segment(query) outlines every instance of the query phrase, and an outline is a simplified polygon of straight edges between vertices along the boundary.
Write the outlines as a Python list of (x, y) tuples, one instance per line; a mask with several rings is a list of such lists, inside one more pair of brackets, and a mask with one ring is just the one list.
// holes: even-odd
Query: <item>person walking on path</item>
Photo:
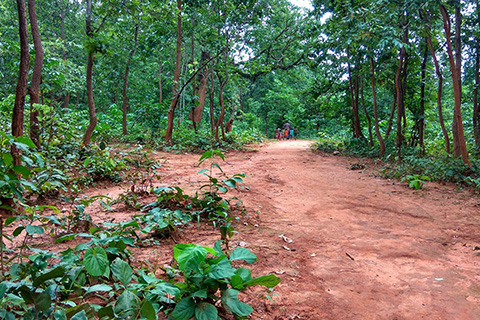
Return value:
[(284, 125), (284, 130), (286, 133), (286, 139), (288, 140), (290, 137), (290, 132), (292, 129), (292, 128), (289, 122), (287, 120), (286, 123)]

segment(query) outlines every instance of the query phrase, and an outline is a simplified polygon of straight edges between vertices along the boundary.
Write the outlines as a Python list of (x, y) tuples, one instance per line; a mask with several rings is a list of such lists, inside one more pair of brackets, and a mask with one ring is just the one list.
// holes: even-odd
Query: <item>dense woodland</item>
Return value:
[[(152, 174), (154, 165), (141, 146), (169, 151), (183, 150), (212, 151), (205, 158), (224, 155), (219, 151), (274, 137), (276, 129), (288, 121), (299, 130), (299, 138), (315, 139), (314, 149), (385, 159), (384, 175), (419, 182), (432, 179), (479, 187), (480, 113), (480, 6), (477, 1), (313, 0), (311, 8), (298, 8), (286, 0), (152, 1), (0, 0), (0, 131), (1, 135), (0, 196), (2, 217), (10, 224), (20, 219), (7, 217), (19, 213), (18, 205), (32, 209), (31, 201), (59, 194), (76, 194), (101, 179), (143, 181), (141, 177)], [(135, 146), (128, 156), (115, 152), (112, 147), (126, 144)], [(48, 317), (51, 311), (40, 309), (40, 294), (30, 299), (38, 318), (38, 308)], [(221, 187), (210, 181), (220, 191), (242, 180), (238, 176)], [(135, 163), (136, 177), (121, 175)], [(159, 306), (142, 304), (146, 314)], [(27, 234), (39, 232), (30, 228)]]

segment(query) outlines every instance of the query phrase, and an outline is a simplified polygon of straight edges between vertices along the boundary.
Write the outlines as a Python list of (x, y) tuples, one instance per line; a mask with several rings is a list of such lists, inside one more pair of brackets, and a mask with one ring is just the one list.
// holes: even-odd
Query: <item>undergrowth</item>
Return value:
[[(273, 289), (281, 280), (273, 274), (253, 277), (246, 265), (253, 263), (258, 259), (249, 249), (239, 247), (230, 250), (229, 240), (235, 233), (232, 223), (236, 214), (244, 214), (244, 209), (231, 203), (225, 196), (231, 189), (243, 188), (243, 173), (228, 175), (223, 171), (218, 160), (224, 160), (224, 154), (218, 150), (207, 151), (199, 158), (199, 166), (207, 166), (198, 173), (205, 177), (205, 184), (191, 197), (178, 187), (150, 188), (142, 175), (148, 173), (154, 174), (159, 165), (140, 150), (117, 153), (122, 165), (133, 165), (140, 169), (133, 187), (114, 200), (102, 195), (90, 197), (79, 195), (72, 197), (62, 210), (46, 205), (30, 205), (24, 200), (28, 190), (33, 191), (29, 177), (31, 172), (27, 166), (14, 167), (4, 152), (1, 162), (4, 179), (11, 183), (2, 185), (2, 209), (11, 211), (12, 216), (5, 219), (5, 225), (13, 228), (11, 234), (1, 234), (4, 241), (15, 241), (22, 244), (6, 251), (1, 255), (0, 315), (2, 319), (126, 319), (156, 319), (165, 315), (177, 320), (202, 319), (216, 319), (229, 313), (243, 319), (252, 313), (252, 307), (238, 299), (238, 293), (258, 284)], [(158, 240), (180, 231), (182, 227), (192, 222), (213, 224), (219, 230), (220, 238), (212, 248), (193, 244), (176, 244), (173, 249), (174, 263), (163, 269), (163, 275), (158, 276), (157, 267), (144, 260), (139, 267), (133, 263), (131, 248), (156, 245)], [(122, 222), (94, 222), (86, 209), (97, 201), (105, 211), (111, 211), (116, 204), (123, 203), (138, 211), (130, 220)], [(58, 243), (70, 243), (74, 238), (83, 239), (80, 244), (60, 252), (39, 249), (38, 244), (48, 242), (48, 237)], [(106, 164), (93, 166), (101, 168), (99, 175), (119, 170), (118, 162), (107, 160)], [(3, 145), (16, 144), (28, 153), (30, 141), (10, 138)], [(146, 204), (141, 203), (142, 196), (151, 192), (155, 193), (156, 201)], [(85, 154), (83, 169), (89, 168), (93, 154)], [(6, 206), (5, 197), (16, 198), (17, 205)], [(12, 170), (20, 175), (4, 176)], [(29, 157), (28, 163), (35, 164)]]

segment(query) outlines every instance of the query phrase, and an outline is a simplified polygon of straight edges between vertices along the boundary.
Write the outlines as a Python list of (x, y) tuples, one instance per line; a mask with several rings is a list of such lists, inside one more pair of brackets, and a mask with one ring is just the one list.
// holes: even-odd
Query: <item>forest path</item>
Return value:
[(368, 165), (364, 171), (350, 171), (350, 164), (357, 160), (331, 156), (324, 157), (309, 150), (309, 141), (277, 141), (253, 153), (229, 153), (222, 168), (228, 173), (245, 172), (248, 176), (245, 181), (252, 191), (239, 194), (252, 217), (258, 211), (257, 226), (240, 226), (234, 240), (242, 240), (258, 255), (259, 261), (251, 267), (254, 274), (276, 273), (283, 281), (274, 289), (278, 295), (271, 296), (277, 302), (255, 313), (257, 319), (480, 319), (480, 257), (471, 249), (479, 243), (478, 199), (457, 193), (450, 187), (430, 183), (421, 191), (410, 190), (405, 185), (374, 177)]
[[(229, 191), (228, 196), (235, 196), (242, 200), (248, 212), (235, 227), (238, 232), (232, 239), (236, 244), (247, 245), (260, 260), (249, 267), (255, 277), (273, 272), (282, 279), (269, 300), (265, 298), (265, 288), (251, 288), (249, 294), (241, 297), (255, 309), (250, 319), (390, 319), (480, 319), (480, 256), (475, 255), (480, 246), (479, 197), (455, 190), (454, 186), (427, 183), (423, 190), (416, 191), (409, 189), (405, 184), (374, 177), (374, 164), (366, 160), (364, 170), (350, 170), (352, 164), (362, 160), (337, 156), (324, 156), (309, 150), (310, 141), (290, 140), (272, 142), (248, 151), (226, 153), (226, 162), (217, 161), (226, 174), (246, 173), (245, 183), (251, 191)], [(173, 154), (160, 152), (156, 156), (163, 161), (160, 185), (180, 187), (188, 193), (192, 193), (205, 183), (205, 177), (197, 173), (208, 164), (198, 165), (199, 154)], [(177, 241), (190, 242), (211, 246), (219, 236), (217, 229), (192, 227), (177, 236)], [(167, 242), (164, 247), (153, 250), (137, 250), (138, 259), (167, 263), (171, 260), (171, 245)]]

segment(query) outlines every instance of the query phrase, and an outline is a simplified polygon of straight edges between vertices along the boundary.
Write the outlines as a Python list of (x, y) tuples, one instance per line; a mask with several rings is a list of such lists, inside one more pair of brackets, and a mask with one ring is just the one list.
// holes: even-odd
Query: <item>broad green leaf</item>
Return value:
[(2, 153), (2, 159), (4, 163), (7, 167), (11, 166), (13, 162), (13, 158), (11, 154), (9, 153)]
[(17, 165), (13, 167), (13, 169), (16, 174), (20, 174), (26, 179), (31, 176), (31, 172), (27, 167), (19, 165)]
[(86, 250), (84, 257), (83, 263), (88, 273), (93, 276), (99, 276), (103, 275), (106, 271), (108, 266), (108, 259), (107, 255), (105, 251), (102, 247), (91, 247)]
[(133, 293), (127, 290), (125, 290), (115, 303), (114, 307), (114, 311), (117, 316), (120, 316), (121, 319), (135, 319), (140, 310), (140, 299)]
[(201, 302), (196, 305), (195, 312), (195, 316), (196, 320), (216, 320), (218, 317), (218, 312), (217, 308), (213, 305), (209, 303), (203, 302)]
[(172, 318), (176, 320), (189, 320), (195, 313), (195, 303), (193, 299), (191, 298), (185, 298), (178, 302), (173, 311), (171, 314)]
[(204, 152), (200, 158), (199, 160), (199, 164), (203, 163), (206, 159), (209, 159), (213, 157), (213, 150), (209, 150), (205, 152)]
[(55, 241), (56, 243), (60, 243), (65, 241), (72, 240), (75, 238), (76, 234), (69, 234), (62, 236), (56, 239)]
[(256, 255), (252, 253), (249, 249), (240, 247), (236, 247), (233, 251), (229, 257), (230, 261), (240, 260), (244, 260), (245, 261), (249, 264), (251, 264), (257, 260), (257, 259)]
[(244, 289), (243, 282), (244, 282), (240, 276), (236, 274), (235, 274), (231, 277), (230, 282), (231, 286), (235, 289), (240, 290)]
[(231, 265), (229, 260), (227, 259), (223, 259), (216, 264), (212, 265), (208, 276), (214, 279), (220, 279), (229, 278), (235, 274), (235, 270), (234, 269)]
[(29, 148), (36, 149), (36, 146), (30, 138), (25, 136), (19, 136), (14, 138), (15, 140), (16, 141), (24, 144), (28, 146)]
[(105, 317), (108, 319), (114, 319), (115, 317), (114, 311), (112, 306), (108, 306), (100, 309), (97, 313), (98, 318), (100, 318), (100, 319)]
[(89, 287), (83, 287), (84, 290), (85, 288), (85, 294), (88, 294), (94, 292), (108, 292), (112, 290), (112, 287), (108, 285), (104, 284), (99, 284)]
[(52, 301), (49, 294), (45, 292), (39, 293), (34, 292), (29, 289), (28, 287), (24, 286), (23, 286), (19, 288), (20, 293), (25, 302), (34, 304), (35, 308), (41, 311), (46, 312), (50, 307), (52, 303)]
[(192, 294), (192, 297), (205, 298), (207, 298), (207, 289), (201, 289), (197, 291)]
[(29, 234), (36, 234), (40, 235), (44, 233), (45, 232), (44, 228), (40, 226), (28, 225), (25, 228), (26, 232)]
[(235, 274), (240, 276), (244, 282), (252, 280), (251, 271), (249, 269), (245, 268), (240, 268), (235, 271)]
[(215, 250), (211, 248), (201, 246), (193, 244), (178, 244), (174, 246), (174, 259), (178, 262), (180, 270), (184, 270), (186, 262), (191, 258), (190, 255), (193, 254), (200, 260), (204, 261), (208, 252), (215, 256)]
[(114, 276), (125, 286), (131, 281), (133, 272), (132, 273), (132, 269), (128, 263), (124, 261), (119, 258), (116, 258), (113, 262), (111, 266), (111, 270)]
[(234, 289), (228, 289), (223, 292), (221, 299), (222, 304), (228, 311), (232, 312), (236, 315), (241, 317), (245, 317), (249, 315), (253, 312), (253, 308), (249, 305), (242, 302), (238, 300), (238, 295), (239, 291)]
[(236, 182), (232, 180), (228, 179), (224, 181), (226, 185), (232, 188), (236, 188)]
[(266, 287), (271, 288), (275, 287), (277, 284), (281, 282), (281, 279), (272, 274), (268, 275), (266, 275), (257, 277), (251, 280), (244, 283), (245, 286), (262, 285)]
[(213, 153), (217, 155), (223, 160), (225, 160), (225, 155), (218, 149), (214, 150), (213, 149)]
[(54, 319), (57, 320), (67, 320), (67, 318), (66, 314), (64, 310), (58, 310), (54, 312)]
[(141, 314), (142, 318), (144, 318), (148, 320), (156, 320), (157, 318), (155, 310), (151, 302), (147, 300), (145, 300), (141, 309)]
[(22, 226), (19, 226), (21, 227), (17, 227), (13, 232), (12, 234), (15, 238), (16, 237), (26, 228)]
[(77, 313), (72, 317), (71, 316), (70, 320), (88, 320), (88, 318), (85, 311), (83, 310)]
[(61, 267), (57, 267), (46, 273), (41, 275), (38, 277), (33, 281), (33, 285), (34, 287), (38, 287), (46, 281), (50, 279), (51, 279), (64, 276), (65, 272), (65, 270), (64, 268), (60, 266)]

